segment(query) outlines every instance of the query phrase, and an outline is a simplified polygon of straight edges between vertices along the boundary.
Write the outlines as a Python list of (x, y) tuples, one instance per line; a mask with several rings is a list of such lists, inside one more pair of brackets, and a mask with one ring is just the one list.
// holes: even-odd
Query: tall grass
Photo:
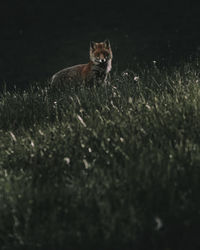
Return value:
[(110, 85), (90, 88), (81, 87), (77, 90), (68, 86), (61, 89), (51, 87), (48, 83), (35, 85), (26, 90), (2, 91), (0, 98), (0, 238), (0, 249), (96, 249), (197, 249), (200, 245), (199, 235), (200, 207), (200, 80), (197, 64), (186, 63), (176, 68), (170, 69), (160, 69), (155, 64), (151, 67), (145, 67), (134, 72), (130, 70), (114, 74)]

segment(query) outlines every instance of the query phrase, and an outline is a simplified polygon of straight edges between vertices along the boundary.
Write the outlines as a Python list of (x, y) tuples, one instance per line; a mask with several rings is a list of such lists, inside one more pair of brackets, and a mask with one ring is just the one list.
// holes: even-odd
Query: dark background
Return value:
[(134, 70), (134, 65), (141, 63), (149, 64), (154, 60), (170, 65), (177, 64), (181, 61), (198, 55), (200, 48), (200, 3), (191, 1), (149, 1), (145, 0), (135, 1), (73, 1), (43, 1), (13, 0), (11, 1), (5, 1), (0, 3), (0, 23), (1, 27), (0, 42), (0, 80), (1, 84), (5, 83), (9, 85), (26, 86), (32, 82), (46, 80), (55, 72), (65, 67), (75, 64), (88, 62), (88, 58), (89, 40), (102, 41), (106, 38), (110, 39), (113, 50), (114, 58), (113, 63), (114, 69), (123, 70), (128, 67)]

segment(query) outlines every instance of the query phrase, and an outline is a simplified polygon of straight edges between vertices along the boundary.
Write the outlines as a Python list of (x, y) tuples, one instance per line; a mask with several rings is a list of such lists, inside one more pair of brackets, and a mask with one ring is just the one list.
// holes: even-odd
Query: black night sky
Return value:
[(150, 63), (154, 60), (168, 64), (177, 64), (182, 60), (197, 56), (200, 50), (200, 3), (194, 3), (190, 1), (149, 1), (145, 0), (135, 1), (78, 1), (38, 1), (12, 0), (0, 2), (0, 22), (1, 26), (0, 45), (0, 78), (1, 84), (6, 82), (8, 85), (25, 86), (34, 81), (43, 81), (49, 78), (52, 74), (61, 69), (68, 66), (81, 63), (86, 63), (88, 59), (89, 42), (92, 40), (97, 41), (102, 41), (106, 38), (110, 39), (114, 55), (113, 66), (121, 71), (129, 67), (133, 68), (136, 63)]

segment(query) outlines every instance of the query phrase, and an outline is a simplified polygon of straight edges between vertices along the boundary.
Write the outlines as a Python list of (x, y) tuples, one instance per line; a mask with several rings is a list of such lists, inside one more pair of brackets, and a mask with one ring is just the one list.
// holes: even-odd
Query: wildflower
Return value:
[(137, 81), (139, 80), (139, 76), (135, 76), (134, 79), (134, 81), (138, 82)]
[(123, 142), (124, 142), (124, 138), (120, 137), (120, 141)]
[(68, 166), (70, 163), (70, 158), (66, 157), (64, 159), (64, 163), (65, 161)]

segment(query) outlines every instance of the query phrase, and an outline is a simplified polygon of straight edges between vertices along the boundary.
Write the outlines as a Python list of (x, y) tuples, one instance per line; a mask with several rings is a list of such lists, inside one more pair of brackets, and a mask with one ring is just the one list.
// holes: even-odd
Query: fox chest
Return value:
[(99, 67), (101, 66), (97, 66), (95, 65), (91, 70), (90, 74), (90, 78), (93, 78), (93, 80), (102, 81), (104, 81), (106, 77), (107, 73), (106, 70), (106, 66), (102, 67), (104, 66)]

